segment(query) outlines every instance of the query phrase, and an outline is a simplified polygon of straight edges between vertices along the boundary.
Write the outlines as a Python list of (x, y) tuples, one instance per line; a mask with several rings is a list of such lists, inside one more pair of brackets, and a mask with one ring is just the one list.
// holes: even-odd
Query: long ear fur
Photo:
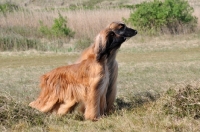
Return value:
[(106, 29), (103, 33), (105, 33), (103, 34), (107, 36), (98, 35), (96, 39), (95, 45), (95, 49), (97, 56), (97, 61), (101, 61), (102, 59), (105, 60), (105, 58), (108, 58), (110, 54), (109, 47), (112, 43), (112, 37), (108, 35), (111, 35), (109, 34), (110, 30), (107, 31)]

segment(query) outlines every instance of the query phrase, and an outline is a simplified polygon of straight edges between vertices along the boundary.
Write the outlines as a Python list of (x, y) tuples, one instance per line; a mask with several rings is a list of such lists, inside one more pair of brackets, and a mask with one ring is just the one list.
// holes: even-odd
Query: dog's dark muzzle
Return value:
[(137, 30), (135, 30), (131, 28), (126, 28), (126, 30), (124, 32), (123, 36), (126, 37), (131, 37), (136, 35), (137, 34)]
[(135, 36), (137, 34), (137, 30), (135, 30), (131, 28), (126, 27), (123, 29), (114, 31), (115, 33), (126, 38), (129, 38)]

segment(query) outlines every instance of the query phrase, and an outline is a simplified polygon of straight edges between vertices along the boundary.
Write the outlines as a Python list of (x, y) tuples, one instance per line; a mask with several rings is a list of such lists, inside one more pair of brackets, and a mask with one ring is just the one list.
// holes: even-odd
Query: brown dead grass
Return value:
[(66, 18), (68, 22), (67, 24), (74, 32), (75, 30), (75, 38), (89, 38), (93, 39), (96, 34), (102, 29), (104, 28), (113, 21), (122, 21), (122, 17), (127, 18), (129, 17), (129, 12), (131, 12), (127, 9), (107, 9), (89, 10), (85, 10), (65, 11), (56, 10), (54, 11), (48, 11), (43, 9), (41, 10), (31, 10), (27, 12), (26, 11), (10, 13), (6, 17), (2, 16), (0, 23), (1, 27), (24, 27), (31, 28), (29, 27), (35, 28), (39, 28), (40, 26), (39, 21), (43, 21), (44, 25), (51, 26), (53, 23), (55, 18), (58, 18), (58, 13), (59, 11), (61, 15)]
[(200, 30), (200, 6), (196, 6), (194, 7), (194, 11), (193, 15), (197, 17), (198, 19), (198, 27)]
[[(42, 8), (39, 9), (29, 8), (28, 11), (24, 10), (25, 11), (18, 11), (13, 13), (7, 14), (7, 16), (6, 17), (1, 15), (1, 19), (0, 23), (1, 27), (28, 27), (26, 28), (31, 30), (28, 32), (32, 32), (32, 28), (34, 28), (39, 29), (40, 25), (39, 21), (43, 21), (44, 25), (51, 26), (53, 23), (55, 18), (58, 18), (58, 12), (67, 19), (68, 23), (67, 24), (74, 32), (75, 30), (75, 39), (85, 38), (89, 38), (92, 40), (99, 31), (113, 21), (122, 21), (122, 18), (128, 18), (130, 14), (130, 10), (126, 9), (109, 9), (103, 8), (105, 9), (88, 10), (84, 10), (82, 9), (73, 11), (61, 10), (55, 9), (50, 11)], [(193, 14), (199, 18), (200, 18), (200, 10), (199, 6), (195, 6), (194, 8), (194, 12)], [(200, 19), (198, 19), (198, 28), (200, 28)]]

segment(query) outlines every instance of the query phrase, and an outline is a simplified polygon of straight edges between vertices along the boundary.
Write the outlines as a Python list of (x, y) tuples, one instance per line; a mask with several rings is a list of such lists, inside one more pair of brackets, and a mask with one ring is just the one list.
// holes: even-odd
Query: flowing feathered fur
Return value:
[[(106, 64), (108, 68), (109, 72), (109, 82), (107, 91), (106, 95), (107, 107), (106, 111), (109, 112), (111, 110), (112, 110), (114, 102), (116, 97), (117, 90), (117, 86), (118, 68), (118, 64), (116, 60), (116, 55), (118, 51), (119, 47), (120, 49), (121, 44), (117, 47), (113, 48), (107, 60), (107, 64)], [(126, 38), (129, 38), (136, 35), (137, 33), (137, 31), (131, 28), (127, 27), (124, 23), (120, 22), (112, 22), (111, 24), (106, 27), (108, 28), (114, 32), (116, 34), (122, 36)], [(87, 59), (89, 54), (92, 54), (94, 51), (92, 47), (93, 47), (93, 43), (92, 45), (83, 51), (80, 57), (77, 62), (81, 62), (83, 60)]]
[(81, 104), (85, 107), (82, 111), (84, 112), (85, 119), (95, 120), (105, 113), (107, 106), (106, 95), (109, 82), (109, 73), (107, 63), (107, 59), (109, 58), (111, 51), (122, 44), (125, 40), (125, 38), (119, 35), (116, 35), (113, 31), (108, 28), (106, 28), (99, 33), (96, 38), (94, 43), (91, 47), (92, 52), (87, 55), (87, 59), (85, 59), (76, 64), (74, 64), (57, 68), (45, 74), (41, 77), (40, 84), (41, 90), (38, 98), (34, 101), (28, 105), (42, 112), (52, 112), (61, 115), (65, 114), (74, 110), (74, 109), (77, 104)]

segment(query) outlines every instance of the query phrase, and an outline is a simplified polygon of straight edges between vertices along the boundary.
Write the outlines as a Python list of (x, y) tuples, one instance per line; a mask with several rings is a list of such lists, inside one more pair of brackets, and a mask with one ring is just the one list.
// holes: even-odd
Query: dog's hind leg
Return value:
[(66, 100), (61, 104), (60, 105), (57, 111), (58, 116), (59, 115), (63, 115), (69, 112), (73, 111), (73, 110), (77, 103), (75, 99), (73, 100)]
[(54, 107), (54, 103), (55, 105), (58, 100), (51, 100), (53, 101), (49, 101), (39, 110), (42, 112), (48, 112)]

